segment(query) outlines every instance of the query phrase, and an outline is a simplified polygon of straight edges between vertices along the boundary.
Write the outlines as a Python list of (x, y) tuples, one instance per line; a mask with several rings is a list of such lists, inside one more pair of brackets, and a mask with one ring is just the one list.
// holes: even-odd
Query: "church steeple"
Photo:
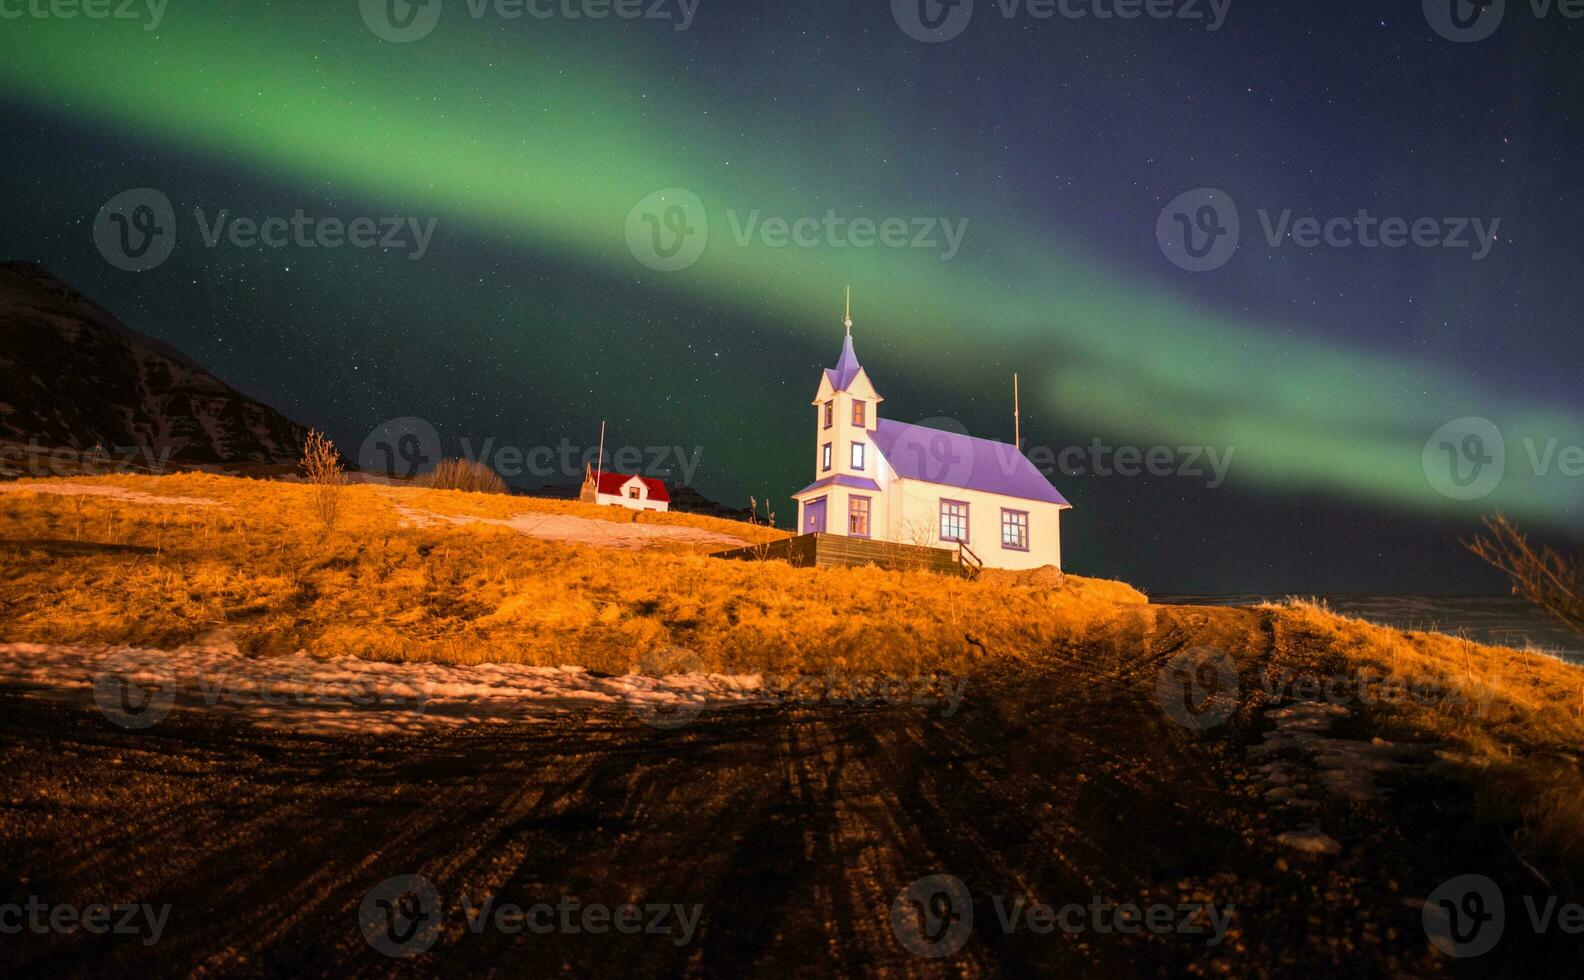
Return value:
[(834, 391), (839, 392), (846, 391), (858, 374), (862, 370), (854, 350), (851, 333), (852, 321), (850, 309), (850, 285), (846, 292), (846, 308), (843, 321), (846, 331), (840, 356), (834, 368), (827, 370), (826, 374), (830, 379)]

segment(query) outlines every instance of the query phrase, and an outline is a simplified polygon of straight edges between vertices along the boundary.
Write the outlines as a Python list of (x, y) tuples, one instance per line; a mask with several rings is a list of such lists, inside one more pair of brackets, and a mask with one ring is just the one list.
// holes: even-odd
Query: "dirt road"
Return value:
[[(516, 976), (1034, 975), (1498, 973), (1578, 967), (1578, 937), (1539, 938), (1511, 927), (1494, 954), (1456, 961), (1430, 947), (1419, 905), (1442, 881), (1468, 872), (1490, 875), (1511, 896), (1533, 885), (1493, 831), (1475, 829), (1467, 791), (1430, 765), (1379, 766), (1379, 799), (1322, 791), (1321, 763), (1279, 739), (1281, 698), (1204, 729), (1179, 723), (1161, 707), (1159, 677), (1171, 658), (1205, 637), (1192, 611), (1182, 611), (1132, 649), (1053, 651), (1045, 663), (988, 669), (967, 679), (962, 704), (811, 703), (732, 708), (667, 730), (620, 709), (593, 709), (545, 720), (415, 734), (331, 737), (266, 731), (202, 711), (180, 711), (142, 732), (118, 728), (89, 706), (0, 691), (4, 903), (39, 906), (128, 905), (134, 932), (101, 935), (30, 928), (0, 938), (0, 969), (32, 975)], [(1413, 733), (1392, 730), (1390, 718), (1354, 710), (1336, 721), (1335, 740), (1412, 747)], [(1263, 620), (1249, 612), (1241, 639), (1215, 636), (1221, 645), (1259, 645)], [(1272, 803), (1271, 779), (1302, 790), (1299, 807)], [(1339, 853), (1310, 852), (1298, 832), (1314, 827)], [(169, 906), (156, 942), (151, 924)]]

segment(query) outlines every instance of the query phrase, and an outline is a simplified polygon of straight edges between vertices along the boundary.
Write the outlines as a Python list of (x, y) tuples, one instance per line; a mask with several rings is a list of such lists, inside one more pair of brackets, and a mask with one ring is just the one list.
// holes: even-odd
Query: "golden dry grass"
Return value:
[[(1011, 651), (1047, 647), (1063, 629), (1051, 603), (1104, 620), (1119, 592), (1092, 600), (1071, 576), (1058, 587), (1033, 588), (874, 569), (796, 569), (777, 562), (727, 562), (707, 556), (722, 547), (669, 543), (634, 553), (540, 540), (494, 525), (405, 527), (396, 504), (436, 514), (506, 519), (526, 513), (566, 514), (605, 521), (632, 522), (634, 512), (576, 502), (361, 484), (347, 487), (336, 530), (324, 535), (307, 486), (195, 474), (153, 478), (120, 476), (69, 481), (162, 496), (211, 499), (221, 506), (183, 507), (119, 499), (28, 492), (24, 483), (0, 495), (0, 533), (10, 574), (0, 586), (0, 639), (35, 641), (112, 641), (162, 647), (188, 642), (197, 631), (222, 624), (236, 632), (245, 650), (456, 662), (511, 661), (625, 672), (648, 650), (671, 645), (691, 650), (705, 669), (728, 672), (842, 669), (904, 671), (962, 668), (985, 650)], [(635, 520), (729, 534), (751, 542), (784, 536), (784, 532), (694, 515), (643, 513)]]
[(1342, 665), (1354, 676), (1365, 671), (1431, 686), (1436, 696), (1395, 700), (1394, 709), (1425, 736), (1450, 746), (1449, 760), (1479, 786), (1484, 817), (1511, 829), (1511, 842), (1516, 853), (1544, 853), (1548, 859), (1573, 868), (1584, 864), (1584, 671), (1542, 653), (1484, 645), (1441, 633), (1401, 632), (1336, 614), (1313, 602), (1293, 601), (1271, 607), (1278, 643)]
[(417, 478), (414, 482), (419, 486), (440, 489), (448, 489), (484, 493), (508, 494), (509, 490), (503, 479), (485, 463), (453, 458), (441, 460), (434, 470)]

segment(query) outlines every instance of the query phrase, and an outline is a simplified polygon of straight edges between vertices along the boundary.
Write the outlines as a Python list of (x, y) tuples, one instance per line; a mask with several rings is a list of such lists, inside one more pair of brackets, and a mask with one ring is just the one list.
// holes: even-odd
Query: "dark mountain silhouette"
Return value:
[(90, 452), (97, 446), (111, 455), (167, 458), (173, 464), (278, 465), (294, 463), (307, 430), (270, 407), (239, 392), (172, 347), (137, 332), (35, 263), (0, 262), (0, 440)]

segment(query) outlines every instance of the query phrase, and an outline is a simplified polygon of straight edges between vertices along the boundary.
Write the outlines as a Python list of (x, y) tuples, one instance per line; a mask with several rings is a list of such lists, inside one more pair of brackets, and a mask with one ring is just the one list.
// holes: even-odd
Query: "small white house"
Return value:
[(815, 399), (815, 481), (796, 493), (799, 534), (822, 533), (938, 547), (951, 547), (961, 541), (986, 567), (1022, 569), (1061, 565), (1060, 513), (1071, 506), (1015, 445), (880, 418), (879, 407), (882, 400), (854, 353), (850, 317), (841, 354), (835, 367), (824, 371)]
[(592, 467), (586, 466), (585, 480), (580, 491), (579, 499), (586, 502), (626, 507), (633, 510), (668, 511), (670, 500), (669, 495), (662, 481), (653, 478), (609, 472), (595, 473)]

